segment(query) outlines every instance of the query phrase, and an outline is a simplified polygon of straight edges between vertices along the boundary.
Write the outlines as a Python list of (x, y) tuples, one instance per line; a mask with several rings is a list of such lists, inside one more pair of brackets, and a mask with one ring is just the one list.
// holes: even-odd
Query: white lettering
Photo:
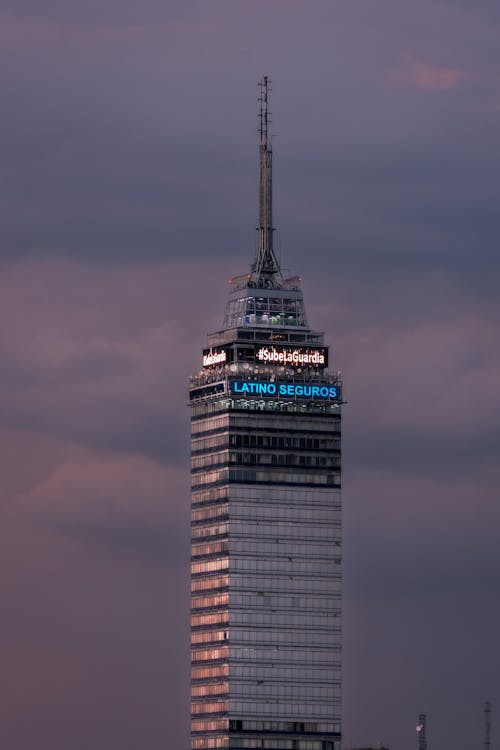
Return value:
[(278, 349), (274, 347), (262, 347), (257, 352), (256, 359), (263, 362), (272, 363), (289, 364), (297, 366), (300, 365), (325, 365), (325, 355), (323, 351), (318, 349), (308, 350), (304, 350), (299, 348), (293, 349), (288, 348)]
[(202, 360), (203, 366), (208, 366), (221, 363), (226, 362), (227, 358), (227, 354), (226, 350), (213, 351), (211, 350), (206, 354), (204, 354)]

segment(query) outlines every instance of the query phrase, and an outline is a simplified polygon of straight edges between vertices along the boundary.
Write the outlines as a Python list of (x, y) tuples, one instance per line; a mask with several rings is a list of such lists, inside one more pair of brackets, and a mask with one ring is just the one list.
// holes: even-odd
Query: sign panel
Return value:
[[(261, 345), (238, 347), (238, 361), (252, 362), (253, 361), (266, 364), (296, 367), (309, 367), (324, 368), (328, 367), (328, 347), (297, 346)], [(231, 347), (215, 347), (203, 350), (202, 361), (203, 367), (211, 367), (228, 363), (233, 360)]]
[(298, 366), (319, 366), (324, 367), (328, 366), (328, 351), (326, 347), (277, 347), (272, 345), (257, 348), (255, 357), (257, 361), (265, 363)]
[(228, 351), (224, 348), (211, 348), (203, 351), (202, 363), (204, 367), (207, 367), (226, 363), (228, 360)]
[(286, 381), (278, 381), (274, 382), (251, 380), (235, 380), (231, 382), (231, 393), (237, 395), (245, 397), (250, 396), (279, 397), (297, 398), (315, 400), (340, 400), (341, 396), (340, 391), (340, 387), (336, 385), (324, 384), (291, 383)]

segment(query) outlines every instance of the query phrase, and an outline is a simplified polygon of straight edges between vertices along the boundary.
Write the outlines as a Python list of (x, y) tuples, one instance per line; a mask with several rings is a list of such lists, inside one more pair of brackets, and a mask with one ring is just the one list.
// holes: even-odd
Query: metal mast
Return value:
[(269, 132), (270, 116), (269, 103), (270, 81), (265, 74), (259, 84), (261, 90), (259, 100), (259, 130), (260, 134), (259, 157), (259, 214), (258, 241), (256, 257), (252, 269), (256, 276), (257, 285), (261, 281), (269, 281), (271, 277), (279, 272), (280, 268), (273, 249), (273, 234), (274, 230), (272, 212), (272, 153), (271, 138)]
[(418, 721), (416, 728), (418, 741), (418, 750), (426, 750), (427, 746), (426, 721), (426, 714), (419, 714)]
[(487, 700), (484, 705), (484, 713), (485, 729), (484, 746), (484, 750), (490, 750), (490, 744), (491, 722), (491, 703)]

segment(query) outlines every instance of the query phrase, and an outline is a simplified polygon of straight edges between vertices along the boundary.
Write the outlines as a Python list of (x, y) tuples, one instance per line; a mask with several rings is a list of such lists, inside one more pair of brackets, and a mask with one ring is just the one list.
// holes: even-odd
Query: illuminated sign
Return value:
[(202, 363), (204, 367), (211, 366), (224, 363), (227, 361), (227, 349), (210, 349), (204, 351), (203, 354)]
[(313, 348), (303, 347), (291, 348), (268, 346), (259, 348), (256, 352), (256, 360), (266, 363), (271, 363), (296, 366), (305, 365), (323, 366), (327, 365), (327, 350), (324, 348)]
[(252, 395), (270, 396), (330, 400), (336, 400), (340, 399), (340, 387), (334, 386), (323, 384), (315, 385), (309, 384), (282, 382), (275, 382), (248, 380), (236, 380), (231, 382), (231, 393), (246, 396)]

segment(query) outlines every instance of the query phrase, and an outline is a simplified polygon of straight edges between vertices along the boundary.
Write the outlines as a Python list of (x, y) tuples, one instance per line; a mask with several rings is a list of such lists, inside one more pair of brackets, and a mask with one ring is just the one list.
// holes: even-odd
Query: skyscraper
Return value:
[(222, 329), (209, 335), (200, 371), (191, 378), (190, 391), (192, 434), (192, 527), (191, 630), (192, 660), (191, 749), (215, 748), (297, 750), (338, 750), (341, 736), (341, 483), (340, 456), (341, 386), (338, 373), (328, 370), (329, 351), (322, 334), (308, 326), (299, 277), (283, 273), (273, 248), (272, 191), (272, 151), (269, 133), (269, 84), (266, 76), (260, 83), (259, 218), (257, 250), (250, 272), (232, 280)]

